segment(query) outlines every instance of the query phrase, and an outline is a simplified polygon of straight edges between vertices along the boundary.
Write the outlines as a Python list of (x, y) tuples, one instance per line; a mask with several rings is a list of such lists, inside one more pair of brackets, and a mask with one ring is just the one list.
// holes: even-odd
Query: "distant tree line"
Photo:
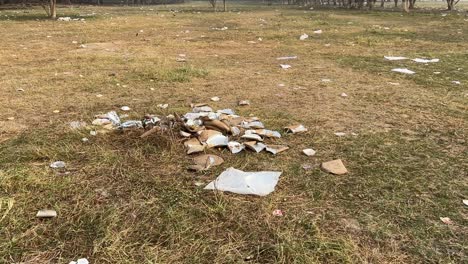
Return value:
[[(98, 5), (146, 5), (170, 4), (180, 3), (184, 3), (186, 0), (56, 0), (56, 4), (69, 5), (75, 4)], [(4, 5), (8, 4), (13, 5), (21, 5), (26, 6), (42, 4), (44, 2), (50, 2), (47, 0), (0, 0), (0, 5)]]
[[(371, 9), (375, 6), (378, 5), (377, 0), (282, 0), (284, 4), (294, 5), (315, 6), (332, 6), (348, 8), (353, 9), (353, 8), (360, 9), (366, 8)], [(401, 0), (401, 5), (404, 10), (408, 12), (415, 7), (416, 0)], [(447, 4), (447, 10), (453, 10), (454, 6), (461, 0), (445, 0)], [(398, 7), (399, 3), (399, 0), (380, 0), (380, 6), (384, 8), (385, 2), (394, 2), (394, 8)], [(268, 0), (266, 1), (272, 1)]]

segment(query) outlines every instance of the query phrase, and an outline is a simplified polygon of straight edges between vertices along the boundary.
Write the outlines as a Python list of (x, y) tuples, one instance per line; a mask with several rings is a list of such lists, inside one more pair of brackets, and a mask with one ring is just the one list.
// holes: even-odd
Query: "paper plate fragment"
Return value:
[(305, 155), (310, 156), (314, 156), (316, 153), (316, 151), (312, 149), (304, 149), (303, 152)]
[(309, 36), (308, 35), (304, 33), (304, 34), (301, 35), (299, 39), (302, 40), (304, 40), (308, 38)]
[(286, 127), (285, 126), (286, 132), (292, 133), (296, 133), (305, 132), (307, 131), (307, 127), (306, 129), (302, 124), (298, 125), (294, 125)]
[(278, 57), (277, 60), (286, 60), (297, 59), (297, 56), (285, 56), (281, 57)]
[(392, 69), (391, 71), (400, 73), (409, 74), (414, 74), (415, 72), (410, 70), (406, 68), (394, 68), (396, 69)]
[(267, 146), (262, 143), (258, 142), (258, 143), (255, 141), (244, 142), (245, 147), (254, 151), (258, 153), (265, 149), (266, 147)]
[(346, 135), (346, 133), (342, 132), (337, 132), (333, 134), (337, 135), (335, 136), (342, 137)]
[(245, 150), (245, 146), (244, 145), (240, 143), (235, 141), (232, 141), (228, 143), (228, 147), (231, 152), (231, 153), (235, 154), (241, 152), (244, 148)]
[(211, 97), (210, 100), (216, 102), (220, 101), (220, 98), (216, 96), (215, 97)]
[(265, 196), (274, 191), (282, 172), (269, 171), (253, 172), (245, 172), (231, 167), (223, 172), (203, 189), (225, 191), (240, 194), (247, 194)]
[(439, 62), (439, 59), (430, 59), (414, 58), (416, 59), (412, 59), (412, 61), (420, 63), (432, 63)]
[(324, 162), (321, 166), (324, 171), (334, 174), (338, 175), (342, 175), (348, 173), (348, 172), (341, 160), (342, 159), (336, 159), (338, 160), (333, 160), (328, 162)]
[(452, 220), (448, 217), (440, 217), (440, 220), (444, 223), (448, 225), (449, 225), (453, 224)]
[(50, 168), (55, 168), (53, 169), (61, 168), (65, 168), (66, 164), (65, 166), (65, 162), (61, 161), (56, 161), (50, 164)]
[(39, 210), (36, 215), (37, 218), (53, 218), (57, 216), (57, 212), (55, 210), (51, 210), (45, 209), (43, 210)]
[(196, 138), (192, 138), (184, 142), (184, 146), (187, 148), (187, 154), (201, 152), (205, 149), (205, 145), (202, 145), (198, 139)]
[(224, 161), (221, 157), (214, 155), (208, 154), (204, 154), (206, 155), (201, 155), (194, 158), (193, 159), (194, 165), (189, 166), (189, 169), (197, 171), (202, 171), (207, 170), (213, 166), (217, 166), (223, 163)]
[(394, 61), (400, 60), (404, 60), (408, 59), (407, 57), (395, 56), (385, 56), (383, 57), (387, 60)]
[(122, 106), (121, 109), (123, 111), (127, 111), (131, 110), (130, 107), (126, 106)]
[(250, 105), (250, 101), (248, 100), (242, 100), (238, 102), (239, 107), (240, 106), (243, 106)]
[(241, 136), (241, 138), (246, 139), (248, 139), (258, 141), (263, 141), (263, 140), (259, 135), (255, 134), (243, 134), (245, 135)]
[(290, 148), (288, 146), (280, 145), (267, 145), (266, 147), (266, 151), (267, 151), (275, 155), (278, 153), (282, 152)]
[(272, 214), (274, 215), (272, 216), (283, 216), (283, 211), (279, 209), (275, 209), (277, 210), (274, 210)]
[(281, 138), (281, 134), (277, 131), (274, 131), (266, 129), (256, 129), (255, 132), (257, 134), (265, 137), (272, 138)]
[(280, 64), (280, 67), (283, 69), (288, 69), (292, 67), (291, 65), (285, 64)]
[(312, 32), (315, 34), (321, 34), (324, 32), (321, 30), (316, 30)]

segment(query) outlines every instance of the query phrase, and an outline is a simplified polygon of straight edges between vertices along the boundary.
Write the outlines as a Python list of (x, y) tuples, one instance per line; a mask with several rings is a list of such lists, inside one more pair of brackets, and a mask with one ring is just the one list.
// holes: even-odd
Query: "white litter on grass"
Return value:
[(468, 200), (463, 200), (463, 205), (464, 203), (467, 207), (468, 205)]
[(315, 34), (321, 34), (324, 32), (321, 30), (317, 30), (312, 32)]
[(104, 96), (101, 94), (98, 94), (95, 96), (99, 98), (102, 97)]
[(241, 152), (244, 148), (245, 150), (245, 146), (244, 145), (240, 143), (235, 141), (232, 141), (228, 143), (228, 147), (231, 152), (231, 153), (235, 154)]
[(168, 104), (158, 104), (157, 106), (162, 109), (164, 109), (168, 108)]
[(265, 196), (274, 191), (282, 172), (269, 171), (253, 172), (245, 172), (231, 167), (223, 172), (213, 181), (208, 184), (204, 189), (209, 190), (213, 190), (226, 191), (239, 194), (247, 194)]
[(291, 65), (285, 64), (280, 64), (280, 67), (283, 69), (287, 69), (291, 68)]
[(278, 57), (277, 60), (285, 60), (296, 59), (299, 57), (295, 56), (284, 56), (282, 57)]
[(346, 133), (342, 132), (337, 132), (333, 134), (337, 135), (335, 136), (342, 137), (346, 135)]
[(302, 40), (304, 40), (308, 38), (309, 36), (308, 35), (304, 33), (304, 34), (301, 35), (299, 39)]
[(52, 163), (51, 162), (50, 167), (55, 169), (60, 168), (64, 168), (66, 166), (65, 162), (61, 161), (56, 161)]
[(442, 72), (434, 72), (432, 73), (437, 75), (441, 73)]
[(45, 209), (43, 210), (39, 210), (36, 215), (37, 218), (53, 218), (57, 216), (57, 212), (55, 210), (51, 210)]
[(68, 264), (89, 264), (89, 261), (85, 258), (81, 258), (76, 261), (72, 261)]
[(349, 96), (345, 93), (341, 93), (340, 96), (342, 97), (346, 97)]
[(331, 79), (321, 79), (322, 82), (331, 82)]
[(220, 98), (216, 96), (211, 98), (210, 99), (210, 100), (216, 102), (220, 101)]
[(406, 60), (408, 59), (407, 57), (395, 56), (385, 56), (383, 57), (387, 60), (394, 61), (402, 60)]
[(89, 141), (89, 139), (85, 137), (80, 140), (84, 143), (85, 143)]
[(439, 62), (439, 59), (430, 59), (414, 58), (416, 59), (412, 59), (412, 61), (420, 63), (432, 63)]
[(453, 85), (454, 84), (460, 85), (462, 83), (459, 81), (452, 81)]
[(312, 149), (304, 149), (303, 152), (305, 155), (310, 156), (314, 156), (316, 153), (316, 151)]
[(410, 70), (406, 68), (394, 68), (396, 69), (392, 69), (391, 71), (400, 73), (409, 74), (414, 74), (415, 72)]
[(398, 83), (392, 82), (388, 82), (388, 84), (396, 86), (401, 85)]
[(121, 109), (123, 111), (129, 111), (130, 109), (130, 107), (126, 106), (122, 106)]

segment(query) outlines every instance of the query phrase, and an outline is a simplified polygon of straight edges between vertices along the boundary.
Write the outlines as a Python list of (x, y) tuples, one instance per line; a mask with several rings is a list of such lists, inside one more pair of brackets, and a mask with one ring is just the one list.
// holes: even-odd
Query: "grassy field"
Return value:
[[(428, 13), (373, 12), (342, 10), (313, 10), (275, 6), (231, 5), (229, 13), (212, 13), (207, 3), (192, 3), (187, 5), (162, 7), (89, 7), (59, 8), (59, 16), (85, 17), (86, 21), (48, 21), (41, 10), (1, 10), (0, 15), (0, 225), (0, 263), (66, 263), (84, 256), (92, 263), (256, 263), (466, 263), (468, 259), (468, 207), (461, 202), (468, 197), (467, 165), (468, 97), (468, 17), (462, 13)], [(90, 123), (97, 114), (130, 106), (129, 118), (140, 118), (146, 113), (163, 115), (188, 112), (190, 102), (208, 102), (212, 96), (220, 96), (222, 101), (210, 103), (215, 108), (233, 108), (242, 115), (257, 115), (271, 129), (281, 130), (286, 125), (302, 123), (310, 129), (306, 134), (282, 136), (281, 142), (291, 147), (288, 151), (274, 156), (268, 153), (231, 155), (227, 150), (209, 150), (225, 158), (225, 163), (204, 173), (189, 172), (186, 168), (191, 162), (182, 145), (162, 134), (140, 139), (138, 131), (90, 136), (87, 129), (71, 130), (68, 123), (79, 120)], [(278, 170), (283, 172), (275, 192), (264, 198), (206, 191), (194, 183), (208, 183), (229, 166), (248, 171)], [(341, 158), (350, 172), (346, 176), (334, 176), (321, 171), (318, 164), (336, 158)], [(383, 55), (439, 58), (440, 62), (426, 65), (407, 61), (385, 61)], [(48, 220), (35, 219), (36, 211), (45, 208), (56, 209), (58, 217)], [(297, 55), (290, 70), (281, 70), (276, 56)], [(49, 164), (57, 159), (67, 162), (67, 173), (50, 169)], [(413, 75), (393, 73), (390, 69), (405, 66), (417, 73)], [(314, 157), (306, 157), (300, 151), (308, 146), (318, 151)], [(250, 99), (252, 106), (240, 108), (235, 103), (240, 99)], [(175, 62), (180, 53), (187, 54), (187, 63)], [(274, 209), (284, 210), (284, 217), (272, 216)], [(297, 40), (303, 32), (311, 36), (305, 41)], [(439, 217), (449, 217), (454, 223), (447, 225)], [(334, 132), (348, 132), (346, 137), (336, 137)], [(162, 103), (170, 104), (165, 111), (156, 106)], [(303, 170), (303, 164), (311, 164), (312, 170)], [(81, 143), (81, 137), (89, 137), (89, 143)], [(319, 29), (324, 31), (319, 35), (311, 32)], [(213, 29), (227, 27), (225, 32)]]

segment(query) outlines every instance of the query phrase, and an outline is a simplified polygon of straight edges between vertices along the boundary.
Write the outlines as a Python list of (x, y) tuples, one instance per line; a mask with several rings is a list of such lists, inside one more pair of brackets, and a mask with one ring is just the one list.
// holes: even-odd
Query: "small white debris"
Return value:
[(321, 30), (316, 30), (312, 32), (315, 34), (321, 34), (324, 32)]
[(122, 106), (120, 109), (123, 111), (129, 111), (131, 108), (127, 106)]
[(334, 160), (327, 162), (322, 163), (321, 168), (327, 172), (338, 175), (342, 175), (348, 173), (348, 172), (341, 160), (342, 159), (336, 159), (338, 160)]
[(37, 218), (53, 218), (57, 216), (57, 212), (54, 210), (49, 210), (45, 209), (43, 210), (39, 210), (36, 215)]
[(394, 68), (396, 69), (392, 69), (391, 71), (396, 72), (407, 74), (414, 74), (415, 72), (410, 70), (406, 68)]
[(301, 35), (299, 39), (302, 41), (303, 40), (307, 39), (309, 36), (308, 35), (304, 33), (304, 34)]
[(85, 143), (89, 141), (89, 139), (85, 137), (80, 140)]
[(387, 60), (394, 61), (402, 60), (406, 60), (408, 59), (407, 57), (395, 56), (385, 56), (383, 57)]
[(164, 109), (168, 108), (169, 105), (167, 104), (158, 104), (157, 106), (162, 109)]
[(349, 96), (345, 93), (341, 93), (340, 96), (343, 97), (347, 97)]
[(97, 135), (97, 131), (90, 131), (90, 135), (95, 136)]
[(60, 113), (60, 110), (54, 110), (53, 113)]
[(232, 141), (228, 143), (228, 147), (231, 152), (231, 153), (235, 154), (241, 152), (244, 148), (245, 150), (245, 146), (244, 145), (240, 143), (235, 141)]
[(8, 117), (7, 120), (11, 121), (15, 119), (14, 117)]
[(216, 102), (220, 101), (220, 98), (216, 96), (211, 98), (210, 99), (210, 100)]
[(414, 58), (416, 59), (412, 59), (412, 61), (420, 63), (432, 63), (439, 62), (439, 59), (428, 59)]
[(300, 125), (296, 125), (285, 127), (286, 131), (294, 134), (295, 133), (305, 132), (309, 130), (306, 128), (301, 124)]
[(104, 96), (102, 94), (98, 94), (97, 93), (96, 97), (100, 98)]
[(444, 223), (448, 225), (449, 225), (453, 224), (452, 220), (448, 217), (440, 217), (440, 220)]
[(437, 75), (441, 73), (442, 72), (434, 72), (432, 73)]
[(462, 83), (459, 81), (452, 81), (453, 84), (459, 85)]
[(266, 147), (266, 151), (271, 153), (275, 155), (278, 153), (282, 152), (289, 149), (289, 147), (281, 145), (267, 145)]
[(240, 100), (238, 103), (239, 106), (243, 106), (250, 105), (250, 101), (248, 100)]
[(337, 135), (335, 136), (342, 137), (346, 135), (346, 133), (342, 132), (337, 132), (333, 134)]
[(279, 217), (283, 216), (283, 211), (279, 209), (277, 209), (273, 211), (272, 215), (275, 216), (279, 216)]
[(77, 44), (79, 42), (75, 41), (72, 41), (72, 44)]
[(321, 79), (321, 82), (331, 82), (331, 79), (328, 79), (324, 78), (326, 79)]
[(280, 67), (283, 69), (288, 69), (292, 67), (291, 65), (285, 64), (280, 64)]
[(50, 167), (55, 169), (60, 168), (65, 168), (66, 165), (65, 162), (61, 161), (56, 161), (52, 163), (51, 162)]
[(468, 206), (468, 199), (464, 199), (466, 200), (463, 200), (463, 204), (467, 206)]
[(278, 57), (277, 60), (286, 60), (297, 59), (297, 56), (285, 56), (281, 57)]
[(85, 258), (81, 258), (76, 261), (72, 261), (68, 264), (89, 264), (89, 261)]
[(388, 82), (388, 84), (396, 86), (401, 85), (398, 83), (392, 82)]
[(314, 156), (316, 153), (316, 151), (312, 149), (303, 149), (303, 153), (308, 156)]

